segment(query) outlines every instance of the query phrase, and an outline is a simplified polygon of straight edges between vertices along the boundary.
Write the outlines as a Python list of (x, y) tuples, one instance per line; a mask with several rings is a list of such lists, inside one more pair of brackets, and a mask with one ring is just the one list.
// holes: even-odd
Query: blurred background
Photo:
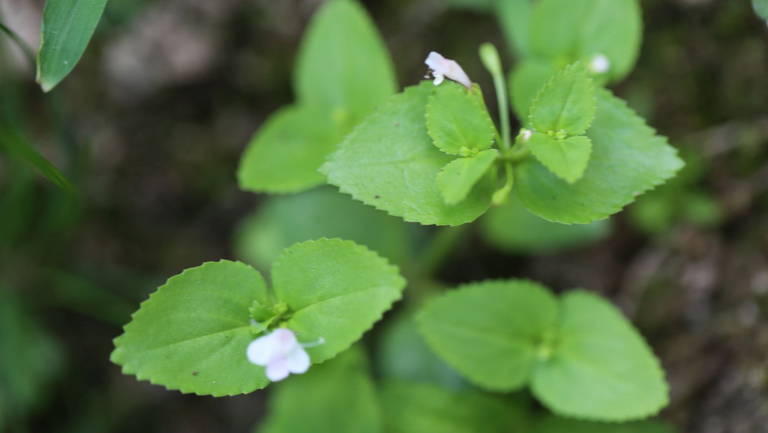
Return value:
[[(0, 37), (0, 126), (12, 124), (71, 180), (79, 193), (72, 195), (57, 188), (22, 161), (0, 156), (0, 432), (250, 432), (265, 414), (268, 391), (218, 399), (186, 395), (125, 376), (109, 360), (113, 340), (141, 302), (169, 277), (209, 260), (241, 259), (265, 271), (277, 251), (290, 243), (324, 235), (356, 237), (407, 268), (410, 249), (435, 232), (357, 205), (326, 187), (297, 196), (270, 198), (239, 191), (235, 177), (238, 161), (251, 136), (274, 110), (293, 101), (291, 83), (293, 63), (302, 33), (321, 0), (126, 0), (110, 2), (91, 44), (74, 72), (53, 92), (44, 96), (34, 82), (34, 71), (14, 44)], [(647, 195), (608, 222), (565, 230), (530, 215), (513, 202), (455, 234), (458, 247), (434, 264), (439, 282), (448, 286), (486, 278), (521, 277), (540, 281), (558, 290), (582, 286), (609, 296), (639, 326), (662, 360), (672, 387), (672, 404), (661, 415), (682, 433), (768, 433), (768, 28), (755, 15), (748, 0), (642, 0), (645, 24), (643, 50), (636, 70), (614, 90), (678, 148), (689, 165), (677, 179)], [(391, 51), (401, 86), (416, 84), (427, 71), (423, 61), (432, 49), (455, 59), (487, 90), (492, 86), (477, 57), (477, 47), (488, 40), (501, 48), (507, 70), (515, 62), (494, 17), (467, 0), (364, 0)], [(38, 47), (43, 0), (0, 0), (0, 19), (31, 46)], [(400, 232), (404, 243), (371, 238), (370, 225)]]

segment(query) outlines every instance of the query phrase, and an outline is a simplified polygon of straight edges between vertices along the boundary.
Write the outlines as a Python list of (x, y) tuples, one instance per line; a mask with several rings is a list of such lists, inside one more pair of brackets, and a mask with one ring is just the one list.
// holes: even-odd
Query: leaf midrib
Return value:
[[(292, 313), (294, 316), (300, 312), (306, 309), (311, 308), (342, 297), (350, 296), (368, 292), (382, 289), (386, 290), (390, 288), (387, 286), (377, 286), (371, 288), (345, 293), (340, 294), (321, 300), (323, 301), (314, 302), (296, 310)], [(396, 289), (391, 291), (396, 292)]]
[[(182, 344), (190, 342), (196, 340), (233, 332), (236, 334), (244, 333), (244, 331), (250, 330), (251, 326), (249, 325), (245, 325), (237, 327), (219, 331), (203, 335), (196, 336), (179, 341), (162, 345), (157, 347), (141, 349), (143, 353), (144, 352), (148, 352), (155, 351), (172, 347)], [(127, 344), (120, 347), (128, 346), (130, 344)]]

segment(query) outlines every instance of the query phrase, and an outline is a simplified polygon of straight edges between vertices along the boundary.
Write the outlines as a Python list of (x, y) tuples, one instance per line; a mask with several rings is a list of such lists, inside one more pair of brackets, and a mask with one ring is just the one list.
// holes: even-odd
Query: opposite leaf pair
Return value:
[[(294, 245), (283, 251), (272, 267), (272, 286), (275, 300), (270, 295), (265, 282), (259, 272), (244, 264), (226, 261), (207, 263), (172, 278), (146, 301), (125, 328), (125, 333), (116, 339), (111, 361), (123, 366), (123, 372), (183, 392), (219, 396), (246, 393), (266, 387), (269, 383), (265, 369), (252, 363), (267, 365), (273, 360), (255, 353), (253, 347), (246, 356), (247, 347), (268, 328), (283, 327), (293, 332), (301, 343), (325, 342), (306, 350), (313, 365), (332, 358), (359, 339), (401, 295), (406, 283), (396, 267), (366, 248), (347, 241), (322, 239)], [(298, 365), (274, 365), (275, 369), (301, 370)], [(287, 352), (282, 354), (282, 361), (291, 362), (298, 361)], [(274, 355), (274, 345), (269, 345), (270, 354)], [(295, 344), (288, 344), (285, 350), (294, 348)]]
[[(391, 98), (349, 134), (335, 152), (329, 155), (323, 169), (328, 175), (328, 181), (356, 199), (411, 222), (418, 222), (425, 225), (458, 225), (473, 221), (488, 210), (497, 187), (494, 170), (479, 180), (459, 204), (448, 206), (436, 181), (441, 169), (456, 158), (438, 150), (425, 124), (426, 106), (435, 89), (431, 82), (425, 81)], [(514, 186), (521, 203), (533, 213), (548, 220), (566, 224), (584, 224), (609, 217), (636, 199), (639, 195), (671, 178), (683, 165), (675, 150), (620, 99), (603, 89), (597, 89), (595, 93), (597, 102), (593, 122), (587, 133), (593, 148), (587, 167), (579, 181), (571, 184), (557, 176), (536, 158), (522, 158), (514, 164)]]
[(485, 389), (497, 391), (516, 391), (530, 384), (533, 393), (543, 404), (556, 413), (575, 418), (608, 421), (623, 421), (647, 417), (656, 413), (668, 403), (668, 386), (659, 362), (642, 337), (615, 307), (598, 296), (584, 291), (569, 292), (559, 299), (541, 285), (527, 281), (512, 280), (508, 281), (493, 281), (471, 284), (434, 300), (423, 309), (418, 319), (422, 333), (435, 352), (472, 382)]
[[(594, 119), (596, 108), (595, 88), (589, 73), (580, 62), (566, 68), (553, 78), (539, 93), (531, 108), (530, 122), (535, 131), (524, 130), (520, 137), (521, 145), (526, 144), (537, 159), (556, 175), (572, 184), (582, 177), (587, 167), (592, 147), (592, 141), (584, 135)], [(436, 88), (428, 100), (426, 117), (428, 131), (436, 146), (446, 154), (461, 156), (442, 169), (438, 175), (437, 183), (447, 205), (454, 205), (464, 200), (472, 188), (490, 169), (499, 156), (499, 152), (490, 148), (499, 135), (488, 113), (479, 86), (475, 85), (468, 89), (453, 82)]]
[(587, 70), (580, 62), (567, 67), (552, 79), (539, 93), (531, 107), (529, 121), (534, 129), (531, 134), (526, 134), (521, 141), (527, 144), (534, 156), (554, 174), (572, 184), (582, 178), (587, 167), (592, 149), (592, 141), (585, 134), (594, 120), (596, 108), (595, 88)]

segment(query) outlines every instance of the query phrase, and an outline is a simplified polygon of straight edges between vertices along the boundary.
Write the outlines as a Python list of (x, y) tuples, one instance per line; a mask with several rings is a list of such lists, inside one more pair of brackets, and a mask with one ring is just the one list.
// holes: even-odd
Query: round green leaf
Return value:
[(327, 156), (343, 138), (340, 128), (330, 118), (325, 109), (297, 105), (284, 108), (275, 113), (255, 135), (244, 154), (237, 172), (240, 188), (253, 192), (282, 193), (298, 192), (324, 183), (326, 178), (318, 170)]
[(594, 84), (587, 71), (581, 63), (577, 63), (568, 66), (550, 80), (539, 92), (531, 107), (530, 121), (534, 129), (542, 133), (564, 131), (571, 135), (580, 135), (585, 133), (594, 119), (596, 102)]
[(456, 159), (444, 167), (437, 175), (437, 183), (443, 197), (447, 205), (456, 205), (462, 201), (468, 196), (472, 189), (489, 171), (492, 167), (499, 153), (494, 149), (490, 149), (471, 157), (461, 158)]
[(429, 302), (418, 317), (420, 330), (433, 350), (472, 382), (488, 390), (511, 391), (524, 387), (534, 371), (540, 342), (557, 323), (557, 300), (548, 290), (536, 283), (517, 280), (505, 281), (490, 281), (467, 285)]
[(434, 146), (425, 126), (425, 116), (427, 99), (434, 87), (431, 82), (425, 81), (420, 85), (407, 88), (404, 92), (393, 97), (347, 136), (337, 151), (330, 155), (324, 168), (330, 183), (339, 187), (342, 192), (350, 194), (356, 199), (411, 222), (418, 222), (425, 225), (458, 225), (473, 221), (488, 209), (496, 184), (496, 177), (486, 176), (473, 189), (464, 201), (455, 206), (447, 206), (437, 185), (437, 175), (440, 169), (454, 158), (441, 152)]
[(307, 349), (313, 363), (320, 363), (346, 349), (372, 327), (402, 294), (406, 281), (399, 275), (398, 268), (368, 249), (352, 242), (335, 239), (322, 239), (294, 245), (285, 250), (275, 262), (272, 269), (273, 288), (278, 301), (286, 303), (291, 314), (285, 325), (296, 333), (300, 341), (307, 342), (322, 340), (323, 344)]
[(473, 391), (451, 391), (435, 385), (421, 384), (415, 385), (402, 382), (387, 382), (381, 392), (381, 399), (385, 412), (388, 431), (394, 433), (505, 433), (510, 431), (510, 427), (519, 428), (524, 421), (523, 407), (517, 407), (502, 398)]
[(589, 224), (569, 225), (554, 223), (537, 216), (525, 208), (513, 192), (506, 204), (491, 209), (481, 220), (482, 233), (487, 242), (505, 251), (524, 254), (534, 254), (551, 253), (578, 247), (596, 242), (606, 237), (610, 232), (610, 225), (609, 220), (597, 221)]
[(586, 135), (592, 140), (593, 148), (589, 163), (584, 175), (578, 182), (571, 184), (557, 177), (535, 158), (528, 158), (516, 166), (515, 183), (520, 200), (532, 212), (548, 220), (568, 224), (584, 224), (603, 219), (619, 211), (639, 195), (671, 178), (683, 165), (675, 149), (670, 146), (665, 138), (658, 135), (620, 99), (613, 96), (609, 91), (600, 89), (597, 93), (597, 109), (595, 121)]
[(435, 146), (447, 154), (460, 155), (462, 151), (471, 149), (482, 150), (490, 148), (493, 144), (495, 133), (495, 127), (484, 104), (481, 104), (482, 98), (481, 89), (476, 84), (471, 91), (460, 84), (451, 81), (447, 81), (434, 88), (433, 94), (429, 96), (426, 111), (426, 125), (430, 136), (434, 141)]
[(139, 380), (143, 380), (185, 393), (219, 396), (247, 393), (266, 387), (269, 383), (263, 368), (251, 364), (246, 357), (246, 348), (255, 337), (251, 329), (249, 310), (255, 300), (264, 305), (268, 304), (267, 287), (261, 275), (251, 267), (237, 262), (221, 261), (207, 263), (199, 267), (190, 269), (172, 278), (146, 301), (133, 316), (133, 320), (124, 328), (124, 334), (114, 340), (116, 348), (111, 355), (111, 361), (122, 366), (123, 373), (136, 375)]
[(295, 376), (276, 386), (276, 391), (270, 398), (270, 410), (267, 420), (256, 431), (260, 433), (381, 433), (383, 429), (383, 420), (374, 385), (368, 370), (368, 363), (362, 350), (353, 348), (332, 361), (312, 368), (305, 375)]
[(307, 31), (298, 56), (295, 80), (295, 88), (300, 103), (321, 107), (350, 127), (355, 125), (397, 91), (397, 83), (393, 66), (388, 51), (375, 26), (363, 7), (355, 0), (333, 0), (325, 3), (314, 17)]
[(538, 364), (532, 380), (532, 392), (543, 404), (556, 413), (573, 418), (606, 421), (624, 421), (645, 418), (655, 414), (669, 403), (668, 388), (660, 363), (642, 337), (617, 308), (597, 295), (582, 291), (575, 291), (563, 296), (561, 302), (558, 335), (551, 358)]
[(238, 257), (260, 269), (269, 269), (282, 250), (298, 242), (325, 237), (347, 239), (366, 246), (392, 261), (396, 263), (404, 263), (409, 255), (409, 229), (414, 229), (399, 219), (354, 200), (346, 194), (342, 194), (332, 187), (321, 187), (299, 194), (272, 197), (259, 205), (258, 209), (241, 224), (234, 239)]
[(581, 178), (588, 165), (592, 148), (591, 140), (585, 136), (580, 136), (558, 139), (543, 133), (534, 133), (529, 139), (528, 144), (534, 156), (554, 174), (572, 185)]
[(552, 60), (560, 66), (580, 60), (589, 61), (593, 56), (601, 54), (607, 57), (610, 62), (609, 76), (614, 80), (621, 79), (631, 71), (638, 57), (642, 36), (642, 25), (641, 12), (638, 0), (541, 0), (535, 5), (531, 24), (530, 44), (533, 54)]

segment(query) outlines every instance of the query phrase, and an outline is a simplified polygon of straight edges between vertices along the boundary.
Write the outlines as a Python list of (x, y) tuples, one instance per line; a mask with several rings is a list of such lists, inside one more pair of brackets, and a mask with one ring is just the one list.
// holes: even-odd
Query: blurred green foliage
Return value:
[(630, 220), (635, 227), (648, 234), (656, 234), (663, 233), (679, 223), (690, 224), (703, 228), (714, 228), (722, 222), (724, 217), (724, 211), (721, 204), (715, 196), (700, 185), (708, 170), (708, 161), (701, 155), (693, 151), (689, 151), (682, 156), (686, 162), (686, 167), (680, 172), (676, 178), (641, 197), (629, 209)]
[(550, 253), (577, 248), (595, 243), (605, 238), (610, 234), (611, 226), (610, 220), (601, 220), (589, 224), (567, 225), (550, 222), (532, 213), (521, 204), (516, 194), (512, 194), (508, 202), (501, 206), (490, 210), (480, 221), (482, 233), (486, 242), (510, 253), (533, 255)]
[(411, 242), (423, 236), (421, 227), (404, 222), (383, 212), (362, 204), (330, 187), (321, 187), (300, 194), (268, 197), (253, 214), (240, 223), (239, 229), (234, 233), (233, 240), (238, 257), (262, 270), (268, 270), (274, 260), (285, 247), (310, 239), (335, 238), (350, 240), (368, 247), (395, 263), (407, 264), (417, 246)]
[(768, 21), (768, 0), (752, 0), (755, 11), (761, 18)]
[(289, 433), (309, 431), (320, 433), (382, 433), (383, 413), (378, 403), (375, 386), (369, 372), (368, 362), (364, 353), (360, 348), (352, 348), (335, 359), (312, 369), (305, 375), (295, 377), (294, 380), (279, 384), (270, 404), (270, 414), (262, 426), (255, 431), (259, 433)]
[(468, 383), (454, 370), (443, 361), (430, 349), (417, 329), (413, 313), (407, 312), (401, 312), (384, 326), (377, 350), (376, 366), (382, 377), (393, 382), (422, 383), (436, 383), (451, 389), (468, 389)]
[(49, 397), (48, 388), (53, 380), (61, 370), (61, 349), (54, 339), (44, 331), (36, 318), (13, 296), (9, 290), (0, 283), (0, 431), (7, 429), (22, 430), (26, 423), (25, 418), (44, 401)]

